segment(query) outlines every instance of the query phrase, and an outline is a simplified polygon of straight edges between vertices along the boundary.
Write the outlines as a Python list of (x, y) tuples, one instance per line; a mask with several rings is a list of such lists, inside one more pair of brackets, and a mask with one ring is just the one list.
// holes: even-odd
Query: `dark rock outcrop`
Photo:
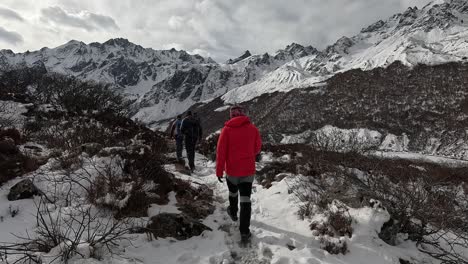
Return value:
[(204, 231), (211, 230), (210, 228), (195, 219), (183, 214), (178, 214), (162, 213), (151, 218), (151, 221), (147, 228), (154, 236), (156, 238), (166, 238), (171, 237), (180, 240), (185, 240), (192, 237), (201, 235)]
[(397, 245), (397, 235), (400, 231), (400, 227), (395, 221), (392, 217), (390, 220), (383, 224), (381, 230), (378, 235), (380, 239), (381, 239), (385, 242), (390, 245), (395, 246)]
[(9, 201), (13, 201), (18, 200), (31, 198), (35, 195), (39, 195), (40, 194), (40, 190), (35, 186), (31, 180), (27, 179), (19, 182), (12, 187), (11, 188), (7, 198), (8, 198)]

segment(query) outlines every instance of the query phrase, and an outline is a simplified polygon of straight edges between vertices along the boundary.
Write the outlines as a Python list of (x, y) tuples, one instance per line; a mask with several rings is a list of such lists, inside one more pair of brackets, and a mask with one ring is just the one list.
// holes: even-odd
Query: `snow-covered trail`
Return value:
[[(192, 182), (195, 186), (206, 185), (215, 192), (215, 211), (202, 222), (214, 231), (206, 231), (202, 235), (181, 241), (170, 238), (151, 239), (145, 234), (130, 235), (131, 240), (122, 242), (112, 256), (107, 256), (100, 260), (88, 258), (84, 259), (73, 259), (69, 264), (82, 264), (86, 263), (103, 264), (257, 264), (399, 264), (399, 258), (410, 260), (424, 260), (427, 264), (435, 263), (417, 250), (413, 242), (405, 242), (396, 247), (389, 246), (379, 239), (377, 235), (383, 223), (388, 220), (388, 215), (385, 211), (368, 208), (351, 209), (350, 213), (354, 220), (353, 226), (354, 232), (351, 238), (344, 238), (348, 245), (349, 252), (345, 255), (332, 255), (321, 248), (319, 239), (313, 236), (309, 226), (312, 220), (300, 220), (297, 214), (299, 204), (291, 190), (294, 182), (300, 175), (291, 175), (278, 182), (274, 182), (268, 190), (255, 182), (252, 197), (252, 212), (251, 231), (253, 235), (251, 247), (239, 247), (240, 237), (237, 223), (232, 222), (226, 213), (228, 193), (226, 183), (220, 184), (215, 175), (215, 163), (196, 153), (197, 172), (191, 176), (176, 171), (175, 165), (166, 165), (166, 169), (174, 174), (178, 178)], [(0, 241), (6, 242), (15, 240), (11, 232), (18, 233), (34, 226), (34, 205), (32, 200), (6, 201), (6, 192), (14, 181), (0, 188), (0, 216), (4, 216), (0, 221)], [(178, 212), (175, 195), (171, 192), (169, 205), (155, 205), (150, 207), (148, 211), (150, 215), (160, 212)], [(20, 209), (20, 214), (14, 218), (8, 216), (9, 206)], [(150, 219), (143, 217), (143, 222)]]
[(350, 212), (355, 220), (353, 225), (355, 232), (352, 238), (346, 238), (350, 252), (345, 255), (332, 255), (320, 248), (320, 241), (313, 236), (309, 226), (311, 220), (300, 220), (297, 214), (298, 208), (298, 202), (291, 193), (291, 185), (295, 176), (286, 178), (279, 182), (274, 182), (272, 187), (266, 189), (255, 183), (252, 196), (252, 212), (251, 231), (253, 235), (251, 247), (243, 248), (239, 246), (240, 237), (238, 229), (238, 223), (233, 223), (226, 213), (228, 190), (225, 182), (219, 183), (215, 175), (215, 163), (207, 160), (197, 153), (196, 164), (198, 169), (195, 175), (190, 176), (177, 172), (174, 165), (167, 165), (166, 169), (174, 173), (177, 177), (194, 183), (194, 185), (206, 184), (214, 191), (216, 211), (202, 222), (211, 228), (213, 232), (206, 232), (198, 237), (193, 237), (185, 241), (178, 241), (171, 239), (160, 239), (148, 242), (145, 238), (133, 242), (133, 246), (127, 247), (124, 255), (135, 261), (126, 263), (202, 264), (271, 264), (373, 264), (377, 263), (386, 264), (399, 264), (399, 258), (410, 259), (426, 259), (411, 243), (404, 243), (400, 246), (396, 247), (389, 246), (378, 238), (377, 233), (383, 223), (388, 219), (388, 215), (384, 212), (370, 208), (354, 209)]
[(141, 236), (132, 242), (133, 247), (127, 247), (125, 255), (138, 263), (194, 264), (199, 263), (227, 264), (236, 263), (263, 264), (276, 263), (280, 264), (291, 263), (311, 263), (307, 256), (311, 254), (306, 244), (313, 241), (308, 221), (298, 221), (297, 209), (292, 207), (293, 201), (288, 202), (285, 198), (289, 196), (286, 183), (279, 188), (273, 187), (267, 190), (255, 184), (252, 196), (252, 212), (251, 231), (253, 235), (251, 246), (245, 247), (239, 246), (240, 236), (238, 229), (238, 224), (231, 221), (226, 212), (227, 205), (228, 191), (226, 183), (220, 184), (215, 175), (215, 164), (197, 153), (196, 165), (198, 169), (195, 175), (189, 176), (175, 170), (175, 165), (167, 165), (166, 169), (174, 173), (176, 177), (189, 181), (196, 185), (204, 184), (214, 191), (216, 208), (214, 213), (206, 218), (203, 223), (211, 228), (213, 232), (206, 232), (198, 237), (193, 237), (185, 241), (178, 241), (171, 239), (160, 239), (149, 241), (146, 237)]

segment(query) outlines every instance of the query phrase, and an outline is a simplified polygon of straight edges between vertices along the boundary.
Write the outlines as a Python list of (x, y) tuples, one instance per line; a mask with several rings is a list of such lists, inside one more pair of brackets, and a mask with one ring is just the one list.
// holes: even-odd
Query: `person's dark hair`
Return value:
[(182, 117), (182, 115), (177, 115), (177, 119), (181, 119)]
[(192, 116), (192, 112), (191, 111), (187, 111), (186, 116)]

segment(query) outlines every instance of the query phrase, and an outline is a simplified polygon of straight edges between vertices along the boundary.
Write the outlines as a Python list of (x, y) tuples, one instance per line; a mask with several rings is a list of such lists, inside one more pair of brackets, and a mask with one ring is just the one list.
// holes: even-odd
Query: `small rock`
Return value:
[(24, 148), (27, 149), (32, 150), (32, 151), (40, 153), (43, 152), (43, 149), (40, 147), (33, 145), (24, 145)]
[(147, 227), (150, 232), (157, 238), (158, 237), (163, 238), (172, 237), (178, 240), (185, 240), (194, 236), (198, 236), (202, 234), (205, 230), (213, 231), (210, 228), (198, 221), (188, 216), (183, 214), (178, 214), (162, 213), (151, 218), (151, 222)]
[(292, 251), (292, 250), (296, 249), (296, 247), (292, 245), (288, 244), (287, 245), (288, 249)]
[(400, 264), (413, 264), (411, 262), (400, 258), (399, 260)]
[(378, 233), (379, 238), (383, 240), (385, 242), (390, 245), (395, 246), (397, 245), (397, 236), (400, 230), (400, 227), (397, 221), (392, 218), (390, 220), (384, 223), (379, 234)]
[(13, 201), (23, 199), (27, 199), (32, 197), (35, 195), (39, 195), (40, 193), (39, 189), (35, 186), (31, 180), (27, 179), (19, 182), (12, 187), (11, 188), (9, 193), (7, 197), (9, 201)]

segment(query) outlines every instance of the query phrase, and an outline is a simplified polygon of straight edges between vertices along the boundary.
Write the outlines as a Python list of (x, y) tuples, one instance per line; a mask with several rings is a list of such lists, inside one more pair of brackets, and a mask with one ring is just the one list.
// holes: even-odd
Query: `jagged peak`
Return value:
[(342, 54), (348, 54), (349, 52), (349, 48), (354, 44), (353, 40), (348, 37), (344, 36), (340, 38), (332, 45), (327, 47), (326, 49), (326, 53), (329, 54), (335, 53)]
[(300, 48), (301, 49), (305, 47), (297, 43), (294, 42), (286, 46), (286, 50), (288, 50)]
[(241, 56), (235, 59), (229, 59), (227, 62), (227, 64), (233, 64), (243, 60), (247, 58), (252, 56), (252, 55), (249, 50), (246, 50)]
[(249, 50), (246, 50), (242, 56), (240, 57), (246, 58), (252, 56), (252, 55)]
[(86, 45), (84, 42), (72, 39), (73, 40), (71, 40), (64, 44), (65, 45)]
[(376, 22), (367, 27), (362, 29), (361, 32), (362, 33), (366, 33), (373, 32), (377, 31), (381, 29), (385, 26), (386, 23), (382, 20), (380, 20)]
[(0, 52), (1, 54), (5, 54), (14, 55), (15, 53), (10, 49), (1, 49)]
[(276, 53), (275, 58), (280, 59), (284, 59), (288, 57), (286, 56), (291, 56), (294, 58), (299, 58), (317, 53), (319, 52), (317, 49), (309, 45), (310, 46), (304, 46), (295, 42), (291, 43), (292, 44), (287, 45), (285, 49), (278, 50)]
[(127, 39), (123, 38), (112, 38), (103, 43), (103, 45), (121, 46), (124, 46), (135, 45)]

